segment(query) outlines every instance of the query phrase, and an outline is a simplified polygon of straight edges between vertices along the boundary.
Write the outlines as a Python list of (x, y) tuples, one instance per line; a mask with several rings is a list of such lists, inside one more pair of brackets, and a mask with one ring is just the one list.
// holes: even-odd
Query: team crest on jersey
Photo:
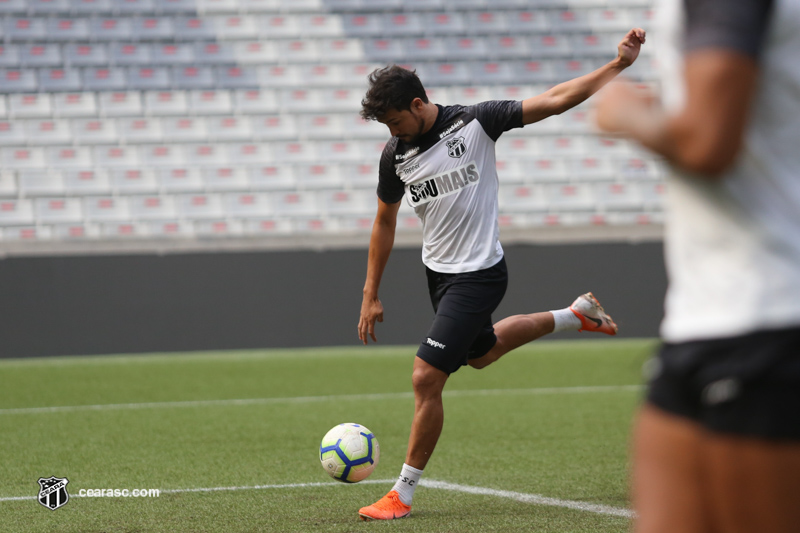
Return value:
[(446, 142), (446, 145), (448, 149), (448, 156), (455, 158), (459, 158), (465, 153), (467, 148), (465, 144), (464, 137), (458, 137), (453, 139)]

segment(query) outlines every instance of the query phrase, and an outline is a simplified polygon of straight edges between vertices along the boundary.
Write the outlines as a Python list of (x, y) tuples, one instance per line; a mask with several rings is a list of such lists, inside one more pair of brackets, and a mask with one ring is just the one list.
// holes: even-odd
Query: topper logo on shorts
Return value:
[(443, 349), (447, 346), (443, 344), (428, 337), (426, 340), (426, 344), (427, 344), (435, 348), (442, 349)]
[(480, 179), (480, 175), (475, 162), (471, 162), (456, 168), (414, 184), (408, 184), (407, 189), (407, 197), (410, 205), (413, 207), (429, 202), (437, 198), (448, 196), (454, 194), (467, 187), (476, 185)]

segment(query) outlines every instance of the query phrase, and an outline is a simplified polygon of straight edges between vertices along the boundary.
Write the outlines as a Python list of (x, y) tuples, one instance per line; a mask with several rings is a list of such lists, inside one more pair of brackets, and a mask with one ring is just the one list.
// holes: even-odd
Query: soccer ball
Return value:
[(364, 426), (354, 423), (343, 423), (332, 428), (323, 438), (320, 445), (320, 460), (323, 468), (329, 475), (338, 481), (349, 483), (353, 483), (361, 481), (368, 477), (377, 465), (379, 460), (380, 450), (378, 441), (372, 432)]

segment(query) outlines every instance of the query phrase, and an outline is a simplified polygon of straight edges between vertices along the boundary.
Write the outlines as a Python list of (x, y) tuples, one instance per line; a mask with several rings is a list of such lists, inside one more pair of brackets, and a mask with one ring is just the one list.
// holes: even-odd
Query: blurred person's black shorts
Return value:
[(779, 440), (800, 440), (800, 327), (782, 330), (762, 331), (736, 337), (663, 345), (652, 363), (652, 375), (647, 395), (649, 403), (667, 412), (691, 419), (713, 432)]
[(417, 354), (424, 361), (449, 374), (454, 372), (467, 363), (469, 359), (478, 358), (488, 353), (495, 344), (497, 339), (494, 330), (491, 315), (503, 299), (508, 283), (508, 276), (505, 259), (501, 259), (498, 263), (487, 269), (467, 273), (445, 274), (427, 269), (428, 286), (432, 304), (436, 315), (430, 330), (420, 344)]

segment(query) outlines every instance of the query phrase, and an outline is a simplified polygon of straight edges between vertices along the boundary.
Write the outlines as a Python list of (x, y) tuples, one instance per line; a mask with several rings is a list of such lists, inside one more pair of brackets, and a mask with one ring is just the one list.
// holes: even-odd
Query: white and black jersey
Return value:
[(685, 101), (684, 55), (707, 49), (729, 50), (750, 57), (759, 65), (759, 79), (741, 149), (732, 167), (718, 181), (699, 179), (678, 168), (672, 169), (667, 198), (666, 255), (669, 281), (662, 335), (669, 343), (730, 337), (757, 331), (800, 326), (800, 57), (800, 1), (788, 0), (661, 0), (659, 20), (664, 26), (659, 34), (666, 39), (657, 49), (660, 56), (664, 102), (669, 113), (682, 109)]
[(411, 146), (394, 137), (387, 143), (381, 158), (377, 196), (386, 203), (396, 203), (405, 197), (422, 221), (423, 229), (422, 261), (429, 269), (442, 273), (458, 273), (475, 271), (492, 267), (502, 259), (503, 251), (499, 242), (498, 213), (498, 181), (496, 169), (495, 143), (503, 132), (523, 126), (521, 101), (490, 101), (471, 106), (438, 106), (438, 115), (434, 125)]

